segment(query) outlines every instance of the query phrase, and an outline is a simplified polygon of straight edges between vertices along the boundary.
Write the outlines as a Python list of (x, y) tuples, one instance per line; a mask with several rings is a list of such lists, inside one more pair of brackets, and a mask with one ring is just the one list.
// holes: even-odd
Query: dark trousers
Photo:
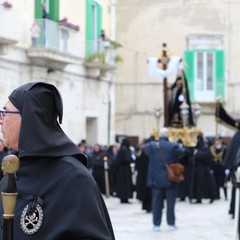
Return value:
[(164, 207), (164, 200), (166, 197), (167, 205), (167, 212), (166, 210), (167, 216), (167, 221), (168, 225), (175, 225), (175, 215), (174, 211), (176, 196), (176, 188), (152, 188), (152, 208), (153, 218), (153, 222), (155, 226), (160, 226), (161, 224), (162, 214), (162, 210)]

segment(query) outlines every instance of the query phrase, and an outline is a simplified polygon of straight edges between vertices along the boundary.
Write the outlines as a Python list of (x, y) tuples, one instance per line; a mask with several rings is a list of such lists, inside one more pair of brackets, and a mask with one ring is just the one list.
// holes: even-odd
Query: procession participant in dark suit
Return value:
[(211, 167), (213, 171), (216, 183), (217, 189), (217, 199), (221, 198), (220, 197), (220, 190), (222, 187), (224, 194), (225, 200), (227, 200), (227, 187), (226, 189), (225, 184), (226, 175), (225, 173), (226, 167), (223, 166), (223, 161), (226, 150), (226, 148), (223, 143), (223, 140), (220, 138), (215, 138), (214, 144), (210, 146), (210, 150), (212, 158), (212, 162)]
[(136, 194), (137, 192), (136, 198), (142, 201), (142, 209), (148, 211), (146, 212), (151, 212), (151, 188), (146, 185), (147, 181), (147, 174), (148, 168), (149, 158), (143, 150), (144, 147), (148, 140), (145, 140), (140, 146), (140, 148), (137, 155), (136, 162), (137, 177), (136, 182)]
[[(16, 183), (18, 192), (18, 197), (16, 205), (14, 227), (14, 235), (16, 235), (18, 240), (23, 240), (27, 239), (31, 240), (44, 239), (58, 240), (75, 239), (107, 239), (111, 240), (115, 239), (111, 223), (104, 201), (97, 185), (86, 166), (88, 161), (85, 156), (81, 154), (79, 148), (68, 138), (59, 125), (62, 122), (63, 110), (62, 100), (59, 92), (53, 85), (41, 82), (32, 82), (23, 85), (13, 91), (4, 107), (4, 111), (0, 111), (0, 122), (5, 146), (12, 149), (18, 150), (18, 156), (20, 160), (20, 167), (17, 173), (17, 179)], [(0, 208), (0, 215), (2, 216), (2, 208)]]
[(107, 150), (106, 155), (108, 157), (109, 165), (109, 180), (110, 190), (110, 194), (115, 197), (116, 195), (117, 190), (116, 189), (116, 159), (117, 153), (119, 149), (120, 145), (118, 144), (112, 144), (114, 145), (110, 145)]
[(97, 144), (94, 144), (92, 154), (90, 159), (91, 159), (92, 174), (94, 178), (97, 183), (102, 194), (106, 194), (105, 184), (105, 180), (104, 171), (105, 173), (104, 166), (104, 159), (105, 153), (102, 149), (101, 145)]
[(143, 151), (148, 155), (149, 159), (148, 173), (147, 182), (147, 186), (152, 187), (152, 207), (154, 230), (159, 232), (162, 218), (162, 212), (164, 201), (164, 196), (166, 197), (167, 205), (167, 221), (169, 230), (176, 230), (175, 219), (175, 214), (174, 209), (176, 200), (177, 190), (177, 183), (173, 183), (168, 180), (168, 176), (166, 167), (164, 162), (164, 158), (168, 164), (172, 163), (179, 162), (179, 158), (184, 155), (185, 149), (179, 146), (177, 143), (171, 142), (168, 139), (168, 128), (162, 128), (159, 135), (161, 139), (157, 142), (153, 141), (146, 145)]
[[(190, 160), (191, 149), (185, 147), (185, 153), (179, 160), (179, 161), (184, 167), (184, 181), (180, 182), (178, 188), (178, 193), (177, 197), (181, 200), (179, 201), (185, 201), (188, 196), (189, 198), (190, 182), (191, 171), (189, 162)], [(176, 142), (182, 147), (184, 147), (181, 139), (180, 139)]]
[(134, 188), (132, 180), (132, 173), (130, 164), (133, 162), (132, 154), (130, 148), (129, 150), (130, 145), (129, 141), (126, 137), (122, 142), (119, 150), (116, 157), (116, 177), (117, 197), (120, 199), (121, 203), (129, 203), (129, 198), (133, 198), (133, 194)]
[(209, 147), (205, 141), (202, 134), (200, 134), (197, 138), (197, 144), (194, 151), (193, 155), (193, 159), (194, 171), (192, 176), (192, 180), (193, 186), (191, 194), (191, 199), (196, 199), (196, 203), (202, 203), (202, 199), (210, 199), (210, 203), (211, 203), (216, 199), (217, 195), (217, 191), (215, 179), (213, 173), (210, 168), (211, 161), (212, 161), (210, 152)]

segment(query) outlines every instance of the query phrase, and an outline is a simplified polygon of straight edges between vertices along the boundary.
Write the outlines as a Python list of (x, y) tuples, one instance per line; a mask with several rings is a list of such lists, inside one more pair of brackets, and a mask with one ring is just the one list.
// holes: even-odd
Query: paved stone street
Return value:
[(234, 228), (235, 222), (228, 213), (229, 207), (229, 200), (227, 201), (221, 199), (209, 204), (209, 200), (204, 200), (202, 204), (190, 204), (189, 201), (183, 202), (177, 202), (176, 207), (176, 224), (178, 229), (174, 231), (169, 231), (167, 228), (165, 211), (164, 210), (161, 228), (160, 232), (154, 232), (152, 228), (152, 214), (141, 210), (141, 204), (138, 200), (134, 199), (131, 200), (131, 204), (120, 204), (119, 198), (108, 197), (110, 198), (105, 198), (105, 200), (112, 222), (116, 238), (116, 240), (152, 240), (157, 239), (174, 240), (178, 239), (191, 240), (234, 240)]

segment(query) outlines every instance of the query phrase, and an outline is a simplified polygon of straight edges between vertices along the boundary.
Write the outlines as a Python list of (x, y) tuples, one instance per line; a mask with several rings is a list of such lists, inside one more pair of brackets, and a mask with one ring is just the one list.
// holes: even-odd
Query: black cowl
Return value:
[(19, 141), (19, 155), (20, 159), (24, 157), (39, 156), (56, 157), (71, 156), (76, 155), (86, 166), (86, 157), (80, 153), (79, 149), (68, 137), (63, 131), (60, 126), (63, 114), (63, 106), (61, 96), (56, 87), (50, 84), (42, 82), (32, 82), (21, 86), (13, 91), (9, 97), (10, 102), (19, 110), (22, 118)]

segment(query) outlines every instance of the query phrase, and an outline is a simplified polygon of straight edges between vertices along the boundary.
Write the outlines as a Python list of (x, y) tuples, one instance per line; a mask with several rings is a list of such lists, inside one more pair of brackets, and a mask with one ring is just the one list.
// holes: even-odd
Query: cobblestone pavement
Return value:
[(190, 204), (189, 201), (181, 202), (177, 202), (175, 211), (176, 215), (176, 224), (178, 229), (170, 232), (167, 228), (165, 208), (164, 209), (161, 228), (160, 232), (154, 232), (152, 224), (152, 214), (141, 210), (141, 203), (135, 199), (131, 199), (131, 204), (121, 204), (118, 198), (110, 197), (104, 199), (107, 206), (112, 222), (115, 234), (116, 240), (152, 240), (156, 239), (173, 240), (181, 239), (184, 240), (233, 240), (234, 238), (235, 222), (228, 213), (229, 207), (229, 201), (222, 199), (215, 201), (211, 204), (209, 204), (209, 200), (203, 200), (203, 204)]

